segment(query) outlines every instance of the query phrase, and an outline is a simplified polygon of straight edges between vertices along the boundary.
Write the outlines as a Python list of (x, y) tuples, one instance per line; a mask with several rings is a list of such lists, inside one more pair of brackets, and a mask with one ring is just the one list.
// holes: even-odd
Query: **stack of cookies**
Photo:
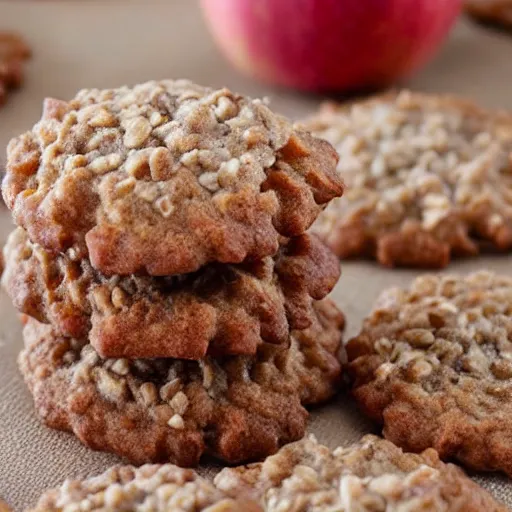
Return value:
[(270, 111), (263, 101), (247, 99), (224, 89), (214, 91), (185, 81), (163, 81), (112, 90), (83, 90), (70, 102), (46, 100), (42, 118), (33, 129), (10, 142), (3, 195), (17, 225), (6, 244), (3, 284), (18, 309), (24, 313), (24, 349), (19, 363), (40, 417), (50, 427), (71, 431), (87, 446), (121, 455), (136, 463), (168, 460), (181, 465), (195, 465), (204, 452), (229, 462), (261, 458), (304, 435), (307, 416), (304, 406), (326, 400), (335, 392), (340, 376), (339, 353), (344, 316), (325, 298), (339, 278), (339, 261), (315, 236), (304, 234), (325, 206), (344, 191), (334, 148)]

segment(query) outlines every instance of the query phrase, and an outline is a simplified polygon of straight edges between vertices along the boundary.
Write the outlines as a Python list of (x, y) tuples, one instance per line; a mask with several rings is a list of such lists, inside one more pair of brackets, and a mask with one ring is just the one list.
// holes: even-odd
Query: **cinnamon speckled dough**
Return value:
[(428, 275), (417, 278), (408, 290), (391, 289), (382, 293), (373, 311), (365, 321), (361, 333), (347, 344), (349, 374), (353, 381), (353, 393), (365, 413), (384, 425), (384, 436), (406, 450), (419, 451), (431, 447), (437, 450), (443, 459), (456, 459), (468, 467), (480, 470), (501, 470), (512, 476), (512, 277), (499, 276), (488, 272), (479, 272), (466, 277)]
[(481, 20), (500, 24), (512, 28), (512, 0), (465, 0), (466, 11), (473, 16)]
[(137, 358), (167, 357), (199, 359), (208, 354), (254, 354), (261, 343), (287, 343), (291, 329), (304, 329), (312, 324), (315, 314), (311, 302), (324, 298), (334, 286), (339, 276), (339, 261), (316, 237), (306, 235), (283, 241), (278, 254), (257, 262), (234, 265), (210, 264), (193, 274), (169, 277), (133, 276), (125, 277), (115, 276), (108, 278), (94, 270), (87, 259), (74, 259), (72, 251), (64, 255), (54, 256), (30, 241), (22, 228), (17, 228), (10, 236), (5, 247), (7, 266), (1, 282), (18, 309), (42, 322), (51, 323), (58, 332), (71, 337), (86, 337), (102, 356)]
[(28, 231), (31, 240), (53, 252), (64, 251), (71, 247), (83, 252), (87, 246), (92, 266), (105, 274), (127, 275), (145, 271), (152, 275), (171, 275), (191, 272), (210, 262), (239, 263), (248, 258), (257, 259), (277, 253), (279, 235), (296, 236), (305, 232), (328, 201), (342, 194), (343, 184), (336, 170), (337, 154), (329, 144), (293, 128), (290, 122), (274, 113), (261, 101), (248, 99), (224, 89), (213, 90), (184, 81), (168, 80), (109, 90), (83, 90), (70, 102), (46, 100), (41, 121), (31, 130), (10, 142), (2, 194), (17, 223)]
[(50, 427), (73, 432), (85, 444), (94, 449), (115, 453), (136, 463), (169, 461), (184, 466), (197, 464), (202, 454), (208, 454), (231, 463), (260, 459), (276, 451), (283, 444), (300, 439), (304, 434), (308, 415), (303, 406), (321, 402), (331, 397), (340, 383), (339, 353), (344, 319), (333, 303), (326, 299), (315, 304), (316, 320), (309, 329), (290, 333), (290, 347), (261, 344), (255, 356), (232, 356), (191, 361), (175, 359), (151, 359), (130, 361), (126, 359), (101, 359), (88, 341), (62, 337), (54, 333), (51, 327), (28, 318), (24, 331), (25, 349), (19, 360), (20, 368), (33, 396), (36, 412), (44, 423)]
[(331, 450), (310, 438), (283, 447), (277, 454), (267, 458), (264, 462), (238, 468), (225, 468), (214, 480), (218, 488), (234, 496), (248, 496), (259, 500), (266, 512), (420, 512), (424, 511), (449, 512), (506, 512), (507, 508), (498, 502), (485, 490), (472, 481), (456, 466), (442, 463), (434, 450), (430, 449), (420, 454), (405, 453), (393, 444), (375, 436), (368, 435), (349, 447)]
[(82, 480), (68, 480), (60, 487), (46, 492), (29, 512), (75, 512), (80, 509), (92, 512), (208, 512), (262, 512), (261, 508), (255, 503), (245, 499), (230, 498), (213, 486), (211, 482), (198, 476), (193, 470), (180, 468), (169, 464), (163, 465), (145, 465), (139, 468), (131, 466), (120, 466), (112, 468), (99, 475)]
[(483, 247), (506, 251), (512, 249), (512, 114), (487, 112), (473, 104), (451, 97), (418, 94), (405, 91), (398, 94), (380, 97), (348, 106), (326, 105), (304, 126), (334, 144), (340, 156), (338, 168), (347, 185), (347, 192), (342, 199), (333, 201), (319, 217), (313, 228), (341, 258), (366, 256), (375, 257), (382, 265), (441, 268), (447, 265), (451, 257), (477, 254)]

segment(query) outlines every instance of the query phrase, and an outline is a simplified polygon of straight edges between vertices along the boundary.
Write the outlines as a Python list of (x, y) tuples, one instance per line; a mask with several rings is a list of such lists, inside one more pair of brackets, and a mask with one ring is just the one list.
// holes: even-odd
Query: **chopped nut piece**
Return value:
[(162, 400), (169, 402), (180, 390), (182, 386), (180, 378), (175, 378), (164, 385), (160, 390), (160, 396)]
[(189, 402), (187, 396), (182, 391), (178, 391), (174, 396), (170, 402), (171, 406), (177, 414), (182, 415), (186, 412)]
[(183, 418), (178, 414), (174, 414), (168, 422), (168, 424), (171, 428), (182, 430), (185, 426), (185, 424)]
[(201, 185), (205, 188), (212, 192), (218, 191), (220, 188), (218, 181), (218, 174), (215, 172), (208, 172), (200, 175), (198, 180)]
[(146, 382), (141, 385), (139, 389), (145, 406), (155, 405), (158, 399), (156, 386), (152, 383)]
[(98, 157), (91, 162), (88, 166), (90, 170), (97, 174), (104, 174), (109, 172), (116, 168), (120, 165), (121, 161), (121, 155), (117, 154), (110, 154), (110, 155)]
[(127, 375), (129, 372), (129, 364), (127, 359), (117, 359), (113, 365), (112, 366), (111, 370), (115, 373), (119, 375)]
[(128, 120), (124, 125), (125, 131), (124, 139), (123, 140), (126, 147), (131, 149), (141, 147), (150, 136), (152, 129), (151, 125), (147, 119), (143, 117), (137, 117)]

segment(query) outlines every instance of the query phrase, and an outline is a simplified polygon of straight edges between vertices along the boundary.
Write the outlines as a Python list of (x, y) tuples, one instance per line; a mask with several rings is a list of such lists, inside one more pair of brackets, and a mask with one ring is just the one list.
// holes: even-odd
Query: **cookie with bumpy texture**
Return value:
[(465, 277), (427, 275), (416, 279), (408, 289), (390, 289), (381, 295), (373, 311), (365, 321), (360, 334), (348, 343), (349, 373), (353, 381), (353, 394), (366, 414), (383, 424), (385, 437), (407, 450), (418, 451), (431, 447), (437, 450), (443, 459), (454, 459), (476, 470), (501, 470), (512, 476), (512, 277), (503, 277), (487, 272), (478, 272)]
[(120, 466), (112, 468), (99, 475), (82, 480), (67, 480), (58, 488), (50, 490), (43, 494), (36, 505), (27, 512), (73, 512), (79, 510), (103, 512), (222, 512), (263, 512), (257, 504), (246, 499), (230, 498), (214, 487), (212, 483), (198, 475), (190, 469), (184, 469), (168, 464), (163, 465), (145, 465), (138, 468), (131, 466)]
[(483, 247), (506, 251), (512, 249), (512, 114), (487, 112), (473, 104), (451, 97), (402, 92), (346, 106), (326, 105), (305, 126), (334, 145), (340, 156), (338, 168), (347, 186), (347, 192), (342, 199), (333, 201), (319, 217), (312, 229), (342, 258), (361, 257), (375, 258), (383, 265), (439, 268), (447, 265), (451, 257), (477, 254)]
[(465, 7), (467, 12), (474, 17), (482, 21), (494, 23), (510, 28), (512, 28), (512, 0), (465, 0)]
[(291, 332), (289, 347), (262, 343), (255, 356), (231, 356), (190, 361), (175, 359), (102, 359), (87, 341), (63, 337), (54, 333), (51, 327), (28, 318), (24, 331), (25, 349), (19, 359), (20, 368), (34, 399), (36, 411), (45, 424), (56, 429), (71, 431), (85, 444), (94, 449), (115, 453), (138, 464), (146, 462), (171, 462), (184, 466), (197, 464), (203, 452), (231, 463), (259, 459), (276, 451), (283, 444), (300, 439), (304, 434), (308, 414), (303, 405), (319, 403), (331, 397), (338, 387), (340, 379), (339, 351), (344, 318), (333, 303), (326, 299), (315, 304), (316, 319), (309, 329)]
[(471, 512), (504, 512), (508, 509), (499, 503), (485, 490), (472, 481), (456, 466), (442, 463), (434, 450), (430, 449), (420, 454), (406, 453), (391, 443), (375, 436), (368, 435), (347, 448), (338, 448), (333, 451), (310, 438), (286, 446), (263, 462), (243, 467), (224, 469), (214, 480), (218, 488), (234, 496), (247, 496), (259, 500), (266, 512), (418, 512), (422, 511)]
[(94, 270), (87, 259), (73, 259), (72, 251), (55, 257), (36, 244), (32, 244), (23, 228), (17, 228), (10, 236), (4, 249), (7, 265), (2, 280), (5, 289), (18, 309), (42, 322), (51, 323), (62, 335), (79, 338), (86, 337), (103, 357), (149, 358), (164, 357), (199, 359), (207, 355), (254, 354), (261, 342), (286, 343), (291, 329), (303, 329), (311, 325), (314, 317), (313, 300), (323, 299), (333, 288), (339, 276), (339, 263), (335, 255), (316, 237), (306, 235), (282, 241), (278, 254), (263, 260), (236, 265), (211, 264), (192, 274), (168, 277), (134, 276), (104, 276)]
[(83, 90), (70, 102), (47, 99), (41, 121), (31, 130), (10, 142), (3, 188), (3, 196), (17, 223), (28, 231), (30, 239), (54, 253), (73, 248), (82, 252), (87, 249), (93, 266), (105, 274), (127, 275), (146, 272), (151, 275), (171, 275), (193, 272), (209, 262), (239, 263), (249, 258), (253, 260), (276, 254), (280, 235), (295, 236), (304, 233), (327, 203), (343, 193), (343, 183), (336, 169), (337, 154), (329, 144), (293, 127), (289, 121), (273, 112), (261, 101), (240, 96), (226, 89), (214, 90), (183, 81), (168, 80), (109, 90)]

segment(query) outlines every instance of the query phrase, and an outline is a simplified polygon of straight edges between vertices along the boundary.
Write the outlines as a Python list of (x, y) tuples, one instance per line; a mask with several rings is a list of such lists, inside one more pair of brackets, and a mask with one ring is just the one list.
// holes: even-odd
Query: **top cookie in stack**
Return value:
[(46, 99), (42, 119), (28, 132), (10, 142), (3, 196), (19, 228), (12, 235), (6, 249), (7, 268), (4, 282), (18, 309), (43, 322), (50, 322), (63, 336), (88, 337), (95, 348), (104, 357), (172, 357), (198, 359), (207, 354), (254, 354), (260, 342), (286, 343), (290, 329), (304, 329), (312, 324), (312, 300), (320, 300), (332, 289), (340, 273), (336, 262), (320, 242), (304, 233), (327, 203), (343, 191), (342, 181), (336, 170), (337, 155), (332, 147), (270, 111), (263, 102), (234, 94), (227, 89), (213, 90), (181, 80), (156, 82), (110, 90), (83, 90), (70, 102)]
[(69, 103), (53, 100), (46, 100), (42, 119), (32, 130), (11, 142), (8, 151), (8, 170), (2, 191), (17, 224), (26, 229), (32, 241), (55, 253), (73, 249), (74, 254), (88, 253), (93, 267), (106, 275), (129, 275), (143, 271), (156, 276), (182, 274), (195, 271), (210, 262), (239, 263), (276, 254), (280, 236), (297, 236), (305, 232), (327, 202), (342, 193), (342, 182), (335, 168), (337, 155), (329, 144), (293, 128), (287, 120), (273, 113), (260, 101), (237, 96), (225, 89), (215, 91), (183, 81), (167, 81), (105, 91), (85, 90)]

